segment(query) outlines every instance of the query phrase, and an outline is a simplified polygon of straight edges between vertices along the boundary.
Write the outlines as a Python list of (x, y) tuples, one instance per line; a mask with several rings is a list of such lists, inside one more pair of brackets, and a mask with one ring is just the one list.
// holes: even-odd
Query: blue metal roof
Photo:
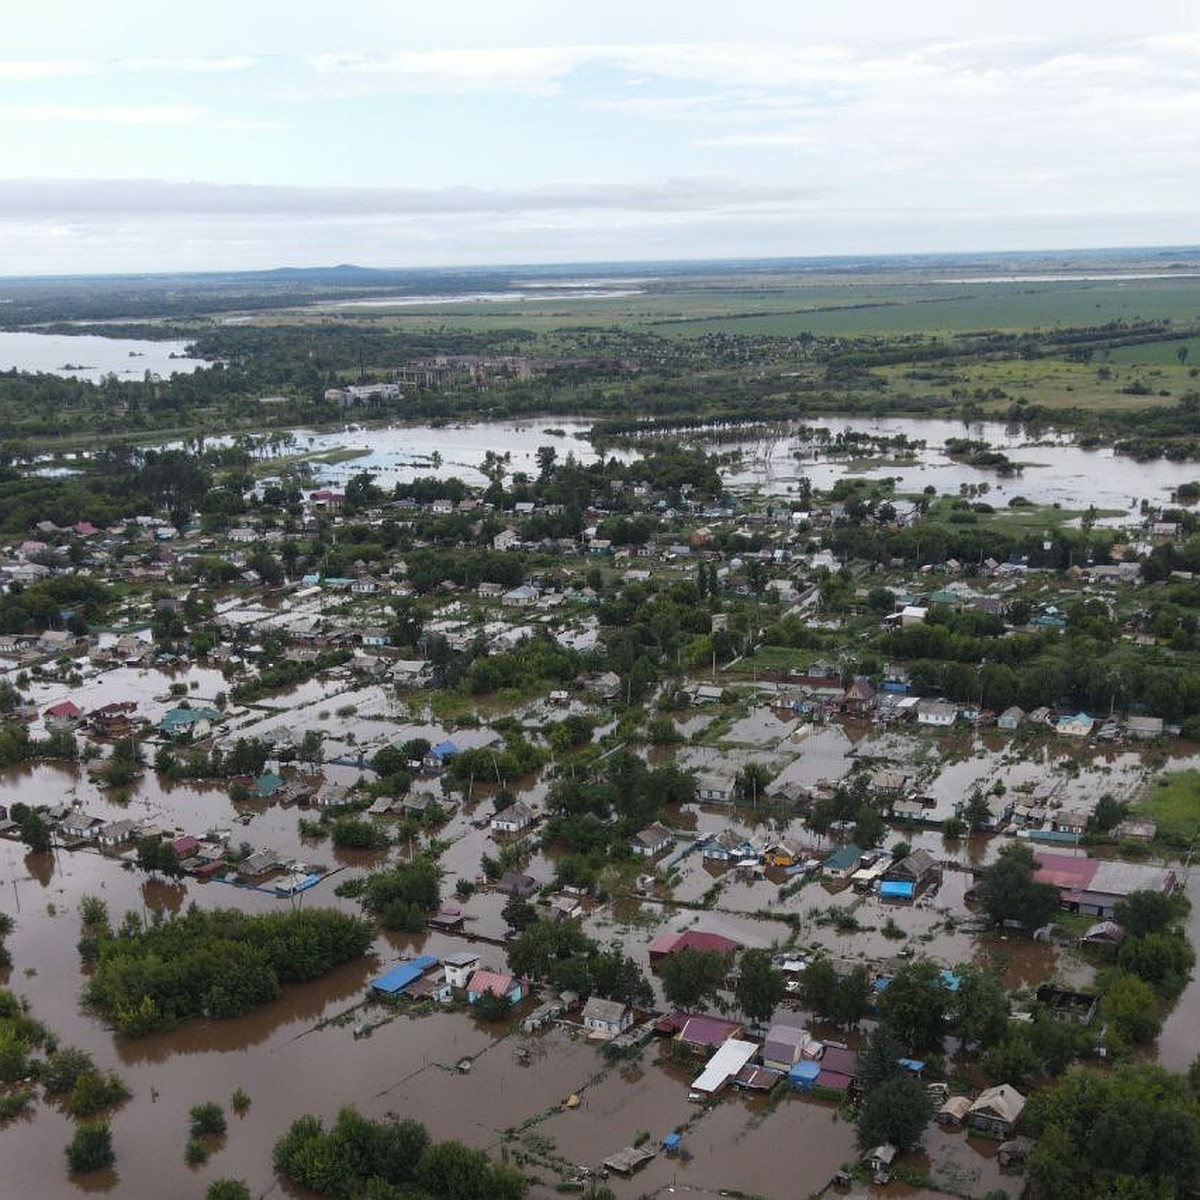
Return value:
[(431, 755), (438, 759), (445, 759), (451, 757), (460, 753), (460, 749), (453, 741), (445, 740), (432, 747), (430, 751)]
[(426, 955), (401, 963), (385, 974), (371, 981), (370, 987), (374, 990), (390, 994), (401, 992), (438, 962), (435, 957)]
[(903, 881), (880, 881), (879, 890), (880, 898), (911, 898), (914, 894), (914, 883)]

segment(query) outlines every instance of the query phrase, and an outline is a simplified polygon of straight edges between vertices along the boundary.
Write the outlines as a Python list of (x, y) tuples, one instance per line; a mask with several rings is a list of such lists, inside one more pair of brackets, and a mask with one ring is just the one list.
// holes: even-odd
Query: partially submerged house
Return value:
[(940, 866), (937, 859), (926, 849), (917, 849), (904, 858), (890, 865), (883, 874), (879, 886), (879, 894), (883, 899), (911, 900), (927, 888), (936, 884), (940, 878)]
[(513, 1004), (519, 1003), (527, 993), (524, 981), (510, 974), (495, 972), (484, 969), (474, 971), (466, 986), (468, 1002), (473, 1006), (487, 994), (506, 999)]
[(1009, 1137), (1019, 1123), (1027, 1099), (1011, 1085), (1001, 1084), (983, 1090), (967, 1110), (966, 1123), (971, 1127), (995, 1136)]
[(631, 1027), (633, 1020), (633, 1013), (629, 1005), (622, 1002), (592, 996), (585, 1004), (582, 1013), (583, 1023), (587, 1038), (598, 1040), (611, 1040)]
[(782, 1023), (777, 1020), (770, 1026), (763, 1044), (762, 1053), (762, 1061), (764, 1066), (786, 1073), (802, 1058), (805, 1049), (811, 1041), (810, 1034), (801, 1027)]

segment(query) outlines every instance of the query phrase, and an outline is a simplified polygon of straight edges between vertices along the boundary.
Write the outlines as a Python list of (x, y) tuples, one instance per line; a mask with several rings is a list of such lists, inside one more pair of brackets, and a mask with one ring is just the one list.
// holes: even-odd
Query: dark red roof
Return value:
[(694, 950), (706, 952), (715, 952), (726, 955), (735, 953), (740, 947), (737, 942), (717, 934), (689, 930), (680, 935), (679, 939), (672, 948), (672, 952), (686, 947)]

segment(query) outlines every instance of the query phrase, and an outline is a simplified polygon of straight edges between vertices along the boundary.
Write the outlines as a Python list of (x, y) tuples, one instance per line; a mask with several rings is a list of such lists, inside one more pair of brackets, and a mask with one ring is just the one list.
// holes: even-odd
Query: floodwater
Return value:
[[(836, 433), (850, 430), (926, 442), (908, 461), (881, 454), (876, 460), (835, 454), (796, 436), (800, 425), (783, 426), (777, 435), (722, 441), (715, 448), (723, 452), (741, 450), (742, 462), (726, 472), (727, 483), (737, 488), (756, 486), (768, 495), (788, 495), (805, 479), (824, 490), (848, 474), (878, 479), (893, 478), (900, 493), (916, 493), (931, 485), (941, 494), (957, 494), (962, 486), (989, 485), (984, 500), (1000, 508), (1019, 495), (1035, 503), (1082, 510), (1090, 504), (1127, 513), (1131, 522), (1140, 522), (1139, 500), (1163, 501), (1177, 486), (1195, 477), (1194, 465), (1163, 460), (1140, 463), (1114, 454), (1111, 449), (1084, 449), (1071, 443), (1068, 435), (1046, 434), (1034, 442), (1022, 427), (993, 422), (968, 422), (916, 417), (818, 417), (811, 422)], [(457, 476), (475, 485), (485, 481), (478, 468), (488, 450), (512, 456), (510, 470), (536, 472), (537, 447), (553, 444), (561, 459), (569, 452), (586, 464), (598, 457), (586, 437), (592, 423), (584, 419), (544, 418), (523, 422), (480, 423), (444, 426), (396, 425), (367, 431), (356, 426), (333, 432), (297, 432), (303, 447), (321, 452), (355, 447), (365, 453), (351, 461), (322, 468), (322, 477), (336, 484), (365, 469), (376, 473), (385, 486), (422, 475)], [(950, 459), (943, 450), (948, 437), (985, 440), (1021, 466), (1021, 472), (1009, 478)], [(702, 437), (685, 432), (672, 435), (675, 442), (706, 445)], [(629, 460), (631, 451), (607, 449), (604, 456)], [(441, 465), (429, 462), (436, 451)]]
[(212, 363), (186, 356), (186, 342), (117, 339), (93, 335), (72, 335), (0, 331), (0, 369), (53, 374), (98, 383), (111, 374), (126, 380), (141, 380), (148, 373), (166, 378), (174, 373), (187, 374)]

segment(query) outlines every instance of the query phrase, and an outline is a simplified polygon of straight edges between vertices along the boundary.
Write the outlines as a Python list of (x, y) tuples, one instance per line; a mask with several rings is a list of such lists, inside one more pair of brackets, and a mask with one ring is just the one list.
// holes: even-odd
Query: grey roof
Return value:
[(620, 1002), (592, 996), (586, 1003), (583, 1010), (583, 1016), (585, 1021), (590, 1019), (618, 1025), (624, 1016), (627, 1006)]

